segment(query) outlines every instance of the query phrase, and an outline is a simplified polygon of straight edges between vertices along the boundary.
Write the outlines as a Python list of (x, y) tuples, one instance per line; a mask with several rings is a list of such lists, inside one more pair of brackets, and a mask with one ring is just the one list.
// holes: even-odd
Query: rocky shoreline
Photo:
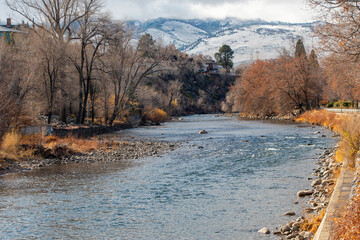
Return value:
[[(308, 178), (312, 180), (311, 189), (302, 190), (297, 193), (297, 197), (300, 199), (305, 199), (308, 206), (303, 210), (307, 213), (314, 213), (318, 214), (326, 210), (330, 200), (333, 188), (336, 182), (334, 174), (343, 164), (335, 162), (334, 156), (336, 151), (336, 148), (324, 151), (326, 152), (322, 155), (321, 155), (317, 162), (318, 167), (313, 174), (315, 178)], [(305, 231), (301, 228), (308, 223), (304, 216), (302, 216), (290, 221), (286, 225), (281, 225), (272, 231), (270, 229), (264, 228), (258, 231), (260, 233), (277, 235), (280, 239), (309, 240), (313, 238), (313, 232)], [(295, 212), (287, 212), (282, 215), (291, 216), (296, 215)], [(300, 204), (297, 200), (294, 204)]]
[(48, 166), (75, 163), (83, 163), (106, 162), (116, 162), (128, 160), (144, 158), (154, 156), (158, 156), (167, 152), (173, 151), (181, 145), (180, 143), (144, 140), (145, 141), (117, 141), (116, 147), (108, 147), (105, 149), (84, 153), (65, 154), (63, 157), (51, 158), (24, 159), (19, 161), (11, 160), (6, 161), (6, 166), (0, 169), (0, 175), (15, 172), (28, 171)]

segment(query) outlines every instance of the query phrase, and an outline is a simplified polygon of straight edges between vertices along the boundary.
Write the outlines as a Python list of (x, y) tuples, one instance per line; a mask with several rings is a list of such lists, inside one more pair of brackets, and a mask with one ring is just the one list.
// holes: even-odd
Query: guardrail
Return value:
[(340, 113), (355, 114), (360, 114), (360, 109), (348, 109), (336, 108), (338, 109), (330, 108), (323, 108), (326, 110), (332, 112)]

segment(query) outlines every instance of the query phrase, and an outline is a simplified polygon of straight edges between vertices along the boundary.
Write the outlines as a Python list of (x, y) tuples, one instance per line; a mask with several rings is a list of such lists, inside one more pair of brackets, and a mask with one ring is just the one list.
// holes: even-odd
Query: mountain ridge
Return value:
[(278, 21), (267, 21), (259, 19), (240, 19), (236, 18), (214, 19), (186, 19), (164, 18), (158, 18), (144, 21), (138, 20), (128, 21), (128, 25), (135, 28), (137, 38), (146, 33), (152, 35), (155, 40), (160, 41), (166, 44), (174, 44), (179, 50), (192, 54), (200, 54), (213, 56), (223, 44), (228, 44), (234, 51), (234, 63), (239, 64), (256, 59), (268, 59), (276, 57), (283, 48), (293, 44), (300, 38), (304, 40), (305, 46), (309, 49), (316, 44), (317, 40), (312, 33), (312, 29), (318, 22), (304, 23), (290, 23)]

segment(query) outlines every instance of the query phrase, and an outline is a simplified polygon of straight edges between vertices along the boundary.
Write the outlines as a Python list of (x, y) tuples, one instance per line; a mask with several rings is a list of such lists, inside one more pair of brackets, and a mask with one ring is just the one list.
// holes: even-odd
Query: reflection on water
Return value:
[[(310, 184), (307, 180), (315, 166), (315, 159), (325, 146), (332, 146), (336, 140), (329, 138), (321, 138), (322, 134), (330, 134), (323, 129), (301, 128), (297, 125), (266, 123), (258, 121), (239, 121), (224, 117), (216, 118), (206, 115), (187, 117), (183, 121), (167, 123), (159, 127), (143, 128), (122, 131), (117, 134), (122, 137), (151, 138), (162, 140), (184, 142), (183, 147), (161, 157), (118, 163), (79, 164), (46, 168), (31, 172), (7, 175), (0, 178), (0, 239), (265, 239), (256, 231), (264, 227), (275, 228), (278, 224), (287, 222), (288, 218), (280, 215), (286, 211), (295, 210), (298, 214), (302, 213), (301, 208), (292, 204), (298, 190), (308, 188)], [(199, 136), (198, 131), (206, 128), (209, 134)], [(315, 135), (315, 131), (323, 131)]]

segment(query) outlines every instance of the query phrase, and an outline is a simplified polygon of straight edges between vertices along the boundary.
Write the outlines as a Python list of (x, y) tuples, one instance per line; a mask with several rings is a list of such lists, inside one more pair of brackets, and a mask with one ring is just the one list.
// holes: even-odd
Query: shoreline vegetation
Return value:
[[(14, 131), (5, 134), (0, 143), (0, 175), (10, 173), (22, 171), (28, 171), (48, 166), (76, 163), (112, 162), (144, 158), (152, 156), (158, 156), (164, 153), (172, 151), (179, 147), (182, 144), (164, 141), (150, 140), (123, 140), (119, 137), (102, 135), (109, 133), (113, 133), (122, 129), (132, 128), (133, 126), (129, 124), (108, 127), (100, 125), (95, 126), (67, 127), (62, 127), (54, 130), (53, 135), (45, 136), (42, 134), (24, 134)], [(158, 125), (153, 122), (152, 125)]]
[[(336, 222), (336, 227), (332, 231), (332, 239), (336, 240), (345, 239), (360, 239), (360, 202), (359, 175), (360, 169), (358, 156), (360, 144), (360, 119), (358, 115), (338, 114), (323, 110), (313, 110), (303, 114), (296, 119), (297, 122), (304, 122), (321, 126), (326, 127), (340, 135), (340, 140), (334, 154), (333, 162), (325, 169), (328, 169), (326, 174), (332, 175), (335, 182), (334, 183), (335, 185), (340, 173), (340, 166), (343, 168), (350, 168), (355, 169), (357, 175), (353, 182), (352, 191), (348, 205), (344, 211), (342, 217), (332, 220)], [(305, 224), (301, 226), (306, 230), (310, 228), (310, 231), (315, 234), (317, 229), (320, 224), (322, 219), (325, 215), (325, 211), (322, 211), (310, 216), (305, 220)], [(329, 191), (332, 192), (331, 188)]]

